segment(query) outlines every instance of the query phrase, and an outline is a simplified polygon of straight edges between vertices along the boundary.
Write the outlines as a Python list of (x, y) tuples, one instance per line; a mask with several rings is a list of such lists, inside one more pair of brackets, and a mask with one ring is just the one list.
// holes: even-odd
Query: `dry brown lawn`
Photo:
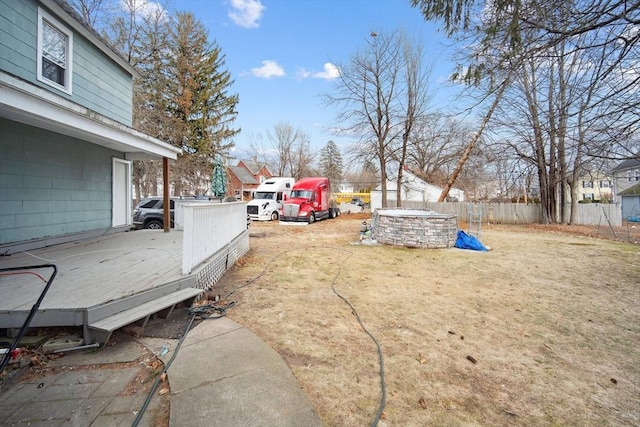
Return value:
[(276, 223), (252, 223), (249, 253), (221, 279), (215, 291), (238, 303), (227, 315), (257, 334), (283, 356), (327, 426), (361, 426), (371, 424), (381, 404), (381, 376), (377, 346), (360, 325), (354, 312), (337, 294), (347, 299), (382, 349), (386, 398), (380, 426), (497, 426), (640, 426), (640, 246), (559, 232), (550, 227), (483, 226), (481, 241), (493, 250), (482, 252), (454, 249), (415, 249), (359, 244), (360, 215), (344, 215), (336, 219), (317, 222), (310, 226), (287, 226)]

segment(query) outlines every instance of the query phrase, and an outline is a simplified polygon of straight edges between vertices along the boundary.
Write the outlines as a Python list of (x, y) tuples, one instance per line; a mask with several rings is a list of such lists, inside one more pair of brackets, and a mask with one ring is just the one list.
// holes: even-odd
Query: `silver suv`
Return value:
[[(159, 196), (143, 198), (133, 212), (133, 224), (136, 229), (164, 229), (163, 214), (163, 205), (164, 207), (163, 198)], [(174, 214), (175, 200), (186, 200), (209, 201), (208, 197), (202, 196), (197, 196), (191, 197), (185, 196), (183, 197), (176, 197), (170, 198), (170, 227), (174, 228)], [(248, 212), (246, 219), (248, 228), (251, 221)], [(224, 199), (226, 201), (237, 201), (236, 197)]]
[[(163, 214), (163, 208), (164, 206), (162, 197), (148, 197), (141, 200), (137, 207), (133, 210), (133, 224), (136, 229), (164, 229)], [(170, 227), (174, 227), (174, 200), (176, 199), (170, 198), (170, 219), (171, 217)]]

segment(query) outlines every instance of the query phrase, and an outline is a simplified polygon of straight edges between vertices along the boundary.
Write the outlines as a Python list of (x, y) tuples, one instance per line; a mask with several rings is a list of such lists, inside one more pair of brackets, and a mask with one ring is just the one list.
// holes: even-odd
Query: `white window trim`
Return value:
[[(116, 164), (123, 164), (126, 170), (125, 177), (126, 182), (125, 184), (126, 192), (125, 196), (126, 212), (132, 212), (132, 161), (131, 161), (114, 157), (112, 159), (112, 226), (116, 226), (113, 223), (116, 215), (115, 196), (116, 192), (123, 190), (118, 185), (115, 179), (115, 174)], [(132, 225), (132, 216), (127, 214), (126, 225)]]
[[(72, 94), (73, 58), (73, 33), (49, 13), (40, 7), (38, 9), (38, 26), (37, 49), (37, 80), (70, 95)], [(65, 71), (65, 85), (61, 85), (46, 78), (42, 74), (42, 56), (43, 24), (43, 20), (45, 20), (59, 31), (64, 34), (67, 38), (66, 66)]]

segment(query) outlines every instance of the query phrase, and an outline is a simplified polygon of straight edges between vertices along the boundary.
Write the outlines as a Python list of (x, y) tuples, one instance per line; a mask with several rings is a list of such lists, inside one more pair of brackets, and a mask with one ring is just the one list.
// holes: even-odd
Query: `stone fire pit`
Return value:
[(441, 214), (428, 210), (407, 209), (399, 208), (377, 209), (373, 215), (372, 230), (376, 240), (380, 243), (395, 246), (401, 246), (413, 248), (450, 248), (455, 246), (458, 228), (456, 215)]

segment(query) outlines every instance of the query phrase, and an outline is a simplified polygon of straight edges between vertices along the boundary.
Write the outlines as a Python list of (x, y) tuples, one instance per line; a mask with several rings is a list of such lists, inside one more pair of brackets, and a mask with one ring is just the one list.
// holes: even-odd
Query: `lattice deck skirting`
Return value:
[(249, 241), (249, 232), (247, 230), (211, 257), (196, 275), (196, 287), (205, 290), (209, 290), (214, 286), (227, 270), (233, 266), (237, 260), (247, 253), (250, 248)]

